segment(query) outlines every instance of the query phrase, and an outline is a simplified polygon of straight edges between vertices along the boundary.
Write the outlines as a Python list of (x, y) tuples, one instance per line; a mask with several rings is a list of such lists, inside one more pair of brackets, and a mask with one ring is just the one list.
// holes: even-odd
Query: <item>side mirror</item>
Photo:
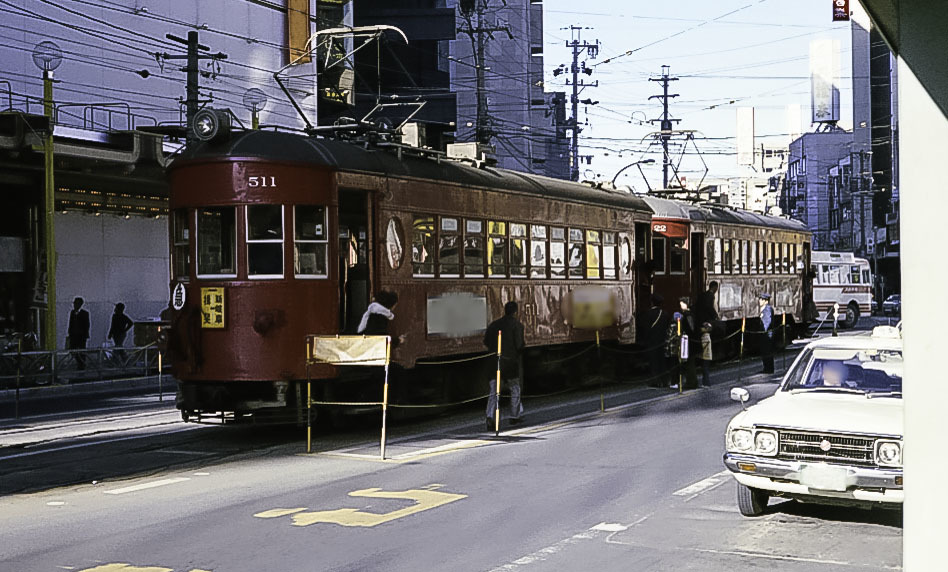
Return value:
[(737, 401), (741, 403), (743, 408), (744, 403), (748, 401), (751, 397), (747, 389), (741, 388), (732, 388), (730, 393), (730, 397), (733, 401)]

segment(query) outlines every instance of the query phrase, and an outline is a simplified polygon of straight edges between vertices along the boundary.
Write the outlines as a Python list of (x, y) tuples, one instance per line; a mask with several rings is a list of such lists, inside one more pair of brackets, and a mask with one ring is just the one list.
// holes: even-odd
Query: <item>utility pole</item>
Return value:
[[(490, 39), (494, 39), (493, 32), (505, 32), (510, 40), (515, 39), (508, 26), (495, 26), (483, 25), (488, 6), (488, 0), (461, 0), (458, 5), (460, 12), (466, 23), (466, 27), (458, 27), (456, 32), (467, 34), (472, 42), (472, 53), (475, 59), (476, 89), (476, 108), (475, 141), (486, 145), (490, 143), (492, 134), (488, 124), (489, 112), (486, 91), (485, 64), (486, 34)], [(476, 16), (476, 25), (473, 17)]]
[[(581, 26), (570, 26), (572, 40), (565, 45), (572, 48), (572, 62), (571, 66), (572, 80), (572, 89), (571, 102), (572, 116), (568, 124), (572, 129), (570, 181), (577, 181), (579, 177), (579, 170), (578, 137), (580, 130), (578, 123), (579, 94), (582, 88), (589, 87), (598, 87), (598, 80), (589, 84), (584, 83), (579, 77), (580, 72), (591, 75), (593, 69), (586, 66), (584, 61), (580, 66), (579, 57), (585, 50), (592, 59), (598, 56), (598, 40), (593, 43), (581, 42)], [(586, 100), (587, 104), (592, 104), (592, 101)], [(553, 75), (558, 75), (555, 70)]]
[(171, 34), (166, 34), (166, 38), (187, 46), (187, 55), (173, 55), (166, 53), (162, 54), (163, 59), (174, 60), (187, 60), (186, 67), (181, 70), (187, 72), (186, 95), (186, 121), (187, 143), (191, 142), (193, 138), (191, 123), (195, 114), (199, 109), (200, 104), (199, 95), (199, 60), (204, 59), (222, 60), (227, 58), (226, 54), (221, 53), (213, 54), (200, 54), (199, 50), (208, 52), (211, 48), (198, 43), (198, 31), (189, 31), (187, 40)]
[(660, 138), (663, 149), (663, 189), (668, 189), (669, 177), (669, 168), (671, 165), (671, 161), (668, 148), (668, 143), (672, 133), (673, 123), (680, 122), (680, 119), (673, 119), (669, 118), (669, 98), (678, 97), (679, 94), (668, 94), (669, 81), (676, 81), (680, 78), (669, 76), (669, 65), (662, 65), (662, 76), (659, 78), (649, 78), (649, 81), (654, 81), (661, 82), (663, 87), (663, 94), (650, 96), (649, 99), (661, 99), (663, 104), (663, 113), (661, 119), (654, 119), (650, 120), (651, 123), (660, 122), (661, 133)]

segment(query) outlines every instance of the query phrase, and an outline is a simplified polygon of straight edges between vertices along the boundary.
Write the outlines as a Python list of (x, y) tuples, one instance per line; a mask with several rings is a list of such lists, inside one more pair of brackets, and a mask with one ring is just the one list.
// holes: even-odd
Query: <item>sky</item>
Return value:
[[(641, 165), (652, 187), (661, 187), (661, 151), (656, 145), (643, 155), (655, 127), (643, 120), (660, 117), (661, 101), (648, 96), (661, 93), (661, 83), (647, 80), (661, 75), (662, 65), (668, 65), (672, 76), (680, 79), (671, 83), (669, 91), (680, 95), (670, 101), (670, 116), (681, 119), (678, 129), (694, 130), (698, 156), (690, 144), (679, 168), (689, 181), (702, 177), (706, 161), (710, 177), (730, 177), (750, 174), (736, 160), (736, 109), (740, 106), (754, 106), (756, 144), (788, 144), (787, 104), (800, 104), (803, 132), (810, 131), (809, 56), (810, 41), (820, 39), (840, 40), (840, 125), (848, 129), (852, 126), (851, 41), (849, 22), (832, 22), (832, 0), (679, 0), (660, 2), (637, 0), (598, 0), (582, 3), (559, 0), (544, 0), (544, 64), (547, 91), (572, 90), (565, 82), (568, 73), (553, 77), (553, 68), (571, 61), (571, 49), (565, 45), (571, 38), (570, 26), (582, 26), (581, 40), (601, 42), (598, 58), (583, 58), (595, 70), (591, 76), (581, 75), (587, 82), (599, 81), (599, 87), (585, 89), (580, 98), (601, 102), (594, 106), (580, 106), (580, 155), (593, 155), (592, 164), (580, 164), (581, 179), (610, 180), (623, 167), (640, 159), (654, 158), (655, 164)], [(646, 186), (636, 168), (626, 170), (617, 182), (644, 192)]]

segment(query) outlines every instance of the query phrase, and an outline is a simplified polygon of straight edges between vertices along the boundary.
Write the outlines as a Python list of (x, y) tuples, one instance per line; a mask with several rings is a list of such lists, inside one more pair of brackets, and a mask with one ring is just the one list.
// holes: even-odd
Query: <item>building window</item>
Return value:
[(433, 277), (435, 269), (435, 217), (431, 215), (424, 215), (414, 214), (413, 220), (412, 259), (413, 275), (421, 277)]
[(190, 255), (191, 251), (190, 234), (188, 222), (188, 213), (187, 209), (178, 209), (173, 212), (172, 219), (173, 265), (175, 278), (182, 281), (187, 281), (190, 273)]
[(543, 47), (541, 46), (531, 46), (530, 50), (531, 56), (536, 57), (542, 57), (543, 55)]
[(665, 255), (666, 249), (666, 241), (665, 237), (657, 236), (653, 236), (652, 241), (652, 258), (654, 273), (657, 275), (662, 275), (666, 274), (666, 259)]
[(529, 244), (531, 253), (530, 260), (530, 278), (547, 278), (547, 257), (546, 246), (547, 230), (546, 226), (538, 225), (531, 225), (531, 239)]
[(235, 261), (236, 257), (236, 207), (212, 207), (198, 210), (197, 215), (196, 237), (197, 245), (197, 277), (236, 277)]
[(283, 242), (283, 205), (251, 205), (246, 208), (247, 227), (246, 231), (248, 267), (248, 276), (262, 278), (282, 278), (284, 273)]
[(507, 226), (505, 222), (493, 221), (488, 221), (488, 276), (493, 277), (506, 277), (507, 273), (507, 253), (508, 249), (507, 238)]
[(465, 277), (484, 277), (484, 236), (483, 221), (479, 220), (475, 220), (465, 219), (464, 250), (464, 273)]
[(299, 277), (328, 277), (327, 251), (328, 247), (328, 231), (326, 219), (326, 208), (321, 206), (298, 205), (293, 207), (294, 213), (294, 267), (295, 275)]
[(565, 264), (566, 256), (565, 229), (561, 228), (551, 227), (550, 258), (551, 278), (566, 278), (566, 268)]

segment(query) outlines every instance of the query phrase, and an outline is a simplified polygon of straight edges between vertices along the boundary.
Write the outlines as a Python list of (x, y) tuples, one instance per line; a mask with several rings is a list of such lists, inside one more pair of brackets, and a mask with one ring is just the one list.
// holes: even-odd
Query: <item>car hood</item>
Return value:
[(900, 397), (882, 397), (868, 398), (864, 395), (815, 392), (792, 394), (788, 392), (779, 393), (754, 405), (733, 418), (730, 425), (748, 427), (754, 426), (788, 428), (822, 432), (856, 433), (876, 435), (901, 436), (903, 432), (903, 403)]

